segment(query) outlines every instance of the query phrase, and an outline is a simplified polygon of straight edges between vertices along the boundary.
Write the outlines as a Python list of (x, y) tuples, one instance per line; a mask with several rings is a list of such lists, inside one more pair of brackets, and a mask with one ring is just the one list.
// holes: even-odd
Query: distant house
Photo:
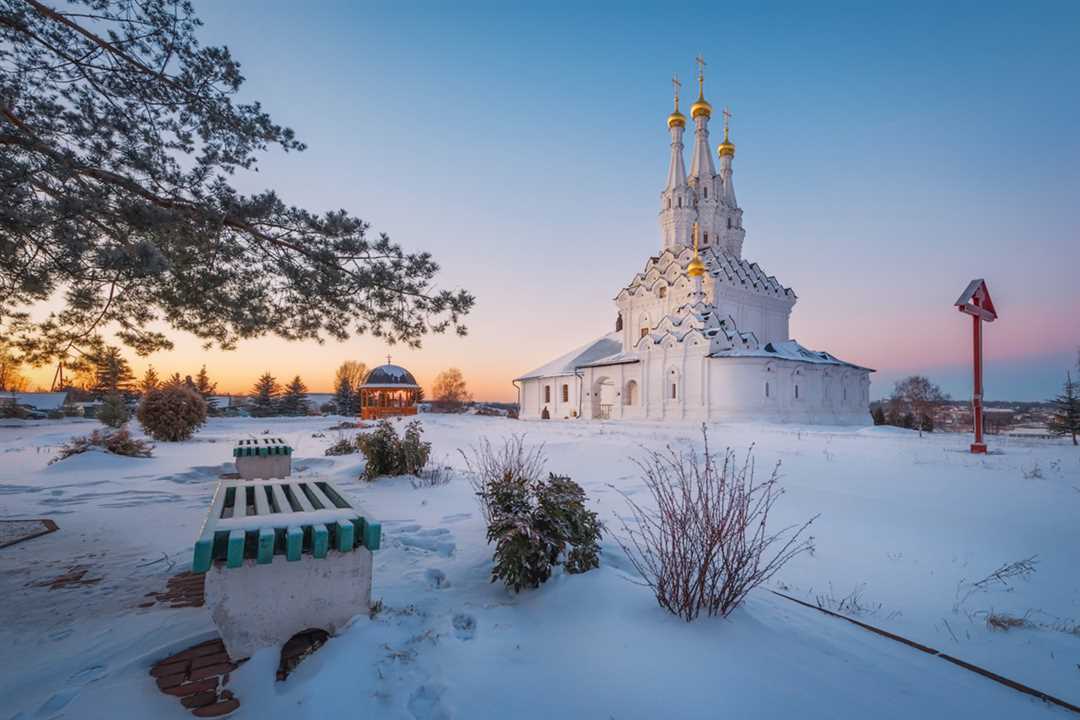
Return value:
[(38, 392), (4, 393), (3, 405), (19, 407), (34, 415), (43, 416), (55, 412), (62, 412), (71, 407), (69, 392)]

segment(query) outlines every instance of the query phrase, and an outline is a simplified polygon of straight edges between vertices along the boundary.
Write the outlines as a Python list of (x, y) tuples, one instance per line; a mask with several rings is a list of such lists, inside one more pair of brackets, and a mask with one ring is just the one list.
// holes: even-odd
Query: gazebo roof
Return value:
[(410, 372), (399, 366), (391, 364), (385, 364), (371, 370), (365, 378), (361, 386), (362, 389), (405, 389), (418, 388), (419, 386)]

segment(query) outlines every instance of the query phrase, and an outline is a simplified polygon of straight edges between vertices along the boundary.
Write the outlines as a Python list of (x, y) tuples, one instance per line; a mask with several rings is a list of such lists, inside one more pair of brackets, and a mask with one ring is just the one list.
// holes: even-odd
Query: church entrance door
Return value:
[(592, 391), (592, 415), (593, 419), (602, 419), (606, 420), (611, 418), (616, 396), (615, 385), (612, 379), (608, 377), (600, 377), (594, 381)]

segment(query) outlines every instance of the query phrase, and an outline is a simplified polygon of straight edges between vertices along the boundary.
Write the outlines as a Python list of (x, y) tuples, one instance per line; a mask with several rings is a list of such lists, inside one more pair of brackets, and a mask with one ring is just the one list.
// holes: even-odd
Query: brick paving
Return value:
[(63, 589), (69, 587), (90, 586), (101, 582), (102, 577), (90, 578), (86, 577), (90, 568), (82, 565), (76, 565), (71, 567), (63, 574), (54, 578), (38, 582), (32, 584), (37, 587), (47, 587), (51, 590)]
[(225, 688), (229, 680), (230, 673), (238, 667), (239, 663), (231, 661), (221, 640), (217, 639), (201, 643), (181, 652), (158, 661), (149, 671), (161, 692), (175, 697), (198, 718), (222, 717), (236, 710), (241, 704), (231, 691)]
[(205, 574), (188, 572), (183, 572), (168, 579), (165, 591), (148, 593), (146, 597), (154, 599), (141, 603), (139, 607), (151, 607), (157, 604), (165, 604), (172, 608), (201, 607), (205, 604)]
[(276, 677), (278, 681), (284, 681), (293, 670), (306, 658), (316, 651), (328, 641), (329, 635), (324, 630), (312, 629), (293, 636), (282, 648), (280, 662)]

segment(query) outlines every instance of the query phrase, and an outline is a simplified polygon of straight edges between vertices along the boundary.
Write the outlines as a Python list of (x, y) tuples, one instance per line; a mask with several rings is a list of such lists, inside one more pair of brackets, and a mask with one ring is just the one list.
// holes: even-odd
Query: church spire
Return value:
[(705, 60), (699, 55), (695, 60), (698, 66), (697, 75), (699, 90), (699, 97), (690, 110), (695, 124), (695, 141), (690, 170), (690, 183), (696, 187), (702, 184), (711, 184), (715, 171), (709, 146), (708, 122), (711, 116), (712, 106), (704, 99), (703, 90)]
[(684, 162), (682, 137), (685, 127), (685, 116), (679, 111), (679, 91), (681, 84), (678, 79), (677, 75), (673, 75), (672, 81), (674, 93), (674, 110), (668, 118), (668, 125), (671, 136), (671, 156), (667, 184), (665, 190), (669, 191), (685, 186), (687, 182)]
[(683, 136), (686, 120), (685, 116), (679, 111), (679, 90), (681, 86), (676, 75), (672, 77), (674, 95), (674, 110), (668, 117), (668, 126), (671, 139), (671, 155), (667, 183), (661, 195), (660, 223), (662, 231), (664, 248), (679, 244), (688, 245), (690, 225), (694, 211), (691, 192), (688, 186), (683, 154)]
[(732, 115), (727, 107), (723, 109), (724, 122), (724, 135), (722, 143), (716, 148), (720, 159), (721, 169), (720, 173), (722, 181), (724, 203), (732, 208), (737, 207), (732, 180), (732, 161), (735, 154), (735, 145), (729, 140), (729, 122)]
[(742, 222), (742, 210), (738, 207), (734, 189), (732, 163), (735, 153), (735, 145), (730, 139), (729, 122), (732, 114), (726, 107), (723, 112), (724, 120), (724, 137), (717, 150), (720, 161), (720, 185), (722, 205), (720, 211), (725, 220), (721, 226), (720, 232), (724, 245), (724, 249), (736, 257), (740, 257), (745, 234)]

